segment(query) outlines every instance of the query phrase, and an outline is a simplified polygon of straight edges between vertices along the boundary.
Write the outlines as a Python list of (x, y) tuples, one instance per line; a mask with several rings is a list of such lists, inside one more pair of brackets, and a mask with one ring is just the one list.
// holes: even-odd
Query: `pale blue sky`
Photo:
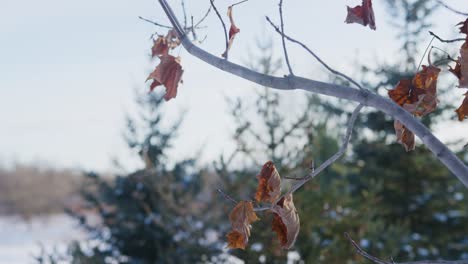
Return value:
[[(165, 18), (156, 0), (131, 1), (127, 0), (83, 0), (79, 1), (59, 0), (1, 0), (0, 21), (0, 160), (6, 163), (16, 160), (28, 162), (43, 161), (62, 166), (104, 170), (111, 169), (111, 157), (118, 157), (131, 167), (135, 164), (121, 137), (125, 113), (134, 111), (133, 89), (147, 90), (144, 81), (149, 72), (158, 63), (149, 59), (151, 43), (149, 37), (157, 28), (136, 18), (142, 16), (165, 23)], [(290, 35), (299, 37), (332, 66), (345, 72), (354, 73), (353, 65), (356, 61), (361, 62), (393, 60), (398, 52), (398, 43), (394, 41), (395, 31), (386, 23), (389, 19), (380, 0), (374, 1), (377, 24), (376, 32), (362, 26), (345, 24), (346, 6), (359, 4), (359, 0), (344, 0), (322, 1), (316, 0), (298, 1), (285, 1), (286, 26)], [(210, 160), (222, 152), (233, 148), (233, 143), (229, 139), (232, 127), (224, 100), (225, 96), (250, 96), (254, 94), (252, 84), (201, 63), (181, 49), (180, 54), (185, 71), (184, 80), (176, 99), (167, 103), (166, 107), (169, 117), (176, 117), (184, 108), (189, 111), (177, 142), (178, 150), (173, 152), (173, 156), (193, 155), (204, 145), (202, 161)], [(230, 60), (241, 63), (249, 58), (246, 50), (253, 47), (257, 38), (266, 34), (278, 38), (265, 23), (264, 14), (277, 19), (277, 1), (250, 0), (250, 2), (236, 8), (233, 12), (241, 32), (237, 37), (230, 55)], [(320, 79), (324, 77), (315, 61), (300, 49), (292, 47), (290, 53), (296, 73)], [(223, 53), (223, 36), (217, 18), (212, 14), (206, 21), (208, 38), (202, 46), (216, 54)], [(435, 17), (435, 31), (446, 37), (454, 37), (457, 30), (453, 26), (464, 18), (442, 9)], [(435, 131), (443, 140), (453, 140), (454, 137), (468, 135), (468, 122), (462, 124), (449, 124)], [(187, 0), (187, 6), (196, 18), (205, 13), (209, 0)], [(450, 4), (468, 12), (468, 0), (446, 0)], [(303, 96), (301, 92), (282, 93), (294, 109), (294, 100)], [(218, 0), (221, 10), (234, 1)], [(451, 76), (445, 75), (440, 78), (453, 81)], [(170, 1), (177, 6), (179, 1)]]

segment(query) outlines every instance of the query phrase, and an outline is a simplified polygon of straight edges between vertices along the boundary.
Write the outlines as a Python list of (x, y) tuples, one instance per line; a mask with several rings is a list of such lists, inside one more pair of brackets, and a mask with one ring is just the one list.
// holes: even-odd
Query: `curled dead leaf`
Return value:
[(451, 72), (458, 78), (459, 82), (459, 88), (468, 88), (468, 42), (465, 42), (460, 49), (460, 56), (457, 60), (456, 63), (455, 68), (453, 68), (449, 67), (449, 71)]
[(459, 121), (463, 121), (464, 119), (468, 118), (468, 91), (466, 94), (465, 92), (465, 97), (460, 107), (454, 111), (457, 113)]
[(438, 76), (441, 70), (433, 65), (427, 66), (423, 66), (421, 71), (417, 73), (413, 79), (412, 83), (415, 88), (417, 94), (419, 93), (418, 97), (418, 101), (403, 108), (408, 110), (412, 113), (417, 116), (424, 116), (432, 112), (436, 109), (438, 103), (437, 94), (437, 84)]
[(369, 25), (370, 29), (376, 30), (375, 18), (374, 13), (372, 6), (372, 0), (362, 0), (362, 5), (352, 8), (348, 6), (347, 9), (347, 16), (345, 20), (346, 23), (357, 23), (362, 25), (365, 26)]
[(223, 54), (222, 53), (222, 57), (227, 58), (227, 55), (233, 44), (234, 39), (236, 35), (236, 34), (240, 32), (240, 29), (235, 25), (232, 13), (232, 6), (230, 6), (228, 7), (227, 16), (229, 17), (231, 25), (230, 24), (229, 37), (228, 44), (227, 48)]
[(407, 152), (411, 151), (415, 149), (415, 137), (414, 133), (407, 129), (402, 123), (395, 119), (394, 123), (394, 127), (396, 134), (398, 143), (402, 144)]
[(282, 248), (287, 249), (291, 248), (296, 240), (300, 227), (300, 223), (299, 216), (294, 205), (293, 200), (292, 194), (286, 194), (271, 210), (273, 213), (272, 230), (276, 232)]
[(253, 210), (252, 202), (246, 201), (240, 201), (232, 210), (229, 217), (231, 223), (232, 229), (227, 235), (228, 243), (228, 247), (233, 249), (237, 248), (244, 249), (248, 242), (250, 234), (251, 224), (259, 219)]
[(171, 55), (165, 55), (160, 57), (160, 63), (155, 69), (148, 77), (147, 80), (153, 80), (153, 82), (150, 86), (150, 92), (156, 87), (160, 85), (164, 85), (166, 89), (166, 93), (164, 97), (166, 101), (176, 97), (177, 93), (177, 89), (183, 73), (182, 65), (181, 67), (180, 62), (180, 58), (177, 58)]
[(275, 166), (272, 161), (269, 161), (264, 164), (260, 173), (257, 177), (258, 181), (258, 185), (257, 190), (255, 196), (256, 201), (260, 202), (263, 201), (273, 203), (279, 198), (281, 191), (281, 179), (279, 174)]

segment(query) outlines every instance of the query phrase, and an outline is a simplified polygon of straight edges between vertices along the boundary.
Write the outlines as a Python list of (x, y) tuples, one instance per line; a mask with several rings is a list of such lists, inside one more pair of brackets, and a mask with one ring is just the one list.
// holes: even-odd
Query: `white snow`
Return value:
[(18, 217), (0, 217), (0, 264), (30, 264), (34, 263), (33, 257), (39, 253), (42, 245), (49, 250), (55, 247), (59, 249), (64, 248), (66, 243), (72, 240), (84, 238), (84, 234), (80, 232), (76, 221), (64, 214), (37, 218), (26, 221)]

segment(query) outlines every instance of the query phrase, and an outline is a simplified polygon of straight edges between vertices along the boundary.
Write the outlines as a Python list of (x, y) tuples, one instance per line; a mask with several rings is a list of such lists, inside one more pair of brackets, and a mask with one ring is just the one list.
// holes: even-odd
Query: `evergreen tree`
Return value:
[(210, 193), (204, 189), (207, 172), (195, 169), (195, 159), (176, 161), (172, 167), (167, 165), (167, 154), (179, 126), (180, 120), (165, 130), (162, 124), (164, 117), (161, 109), (163, 98), (158, 94), (143, 94), (139, 99), (140, 118), (128, 119), (128, 128), (126, 137), (129, 147), (139, 154), (145, 163), (145, 168), (126, 175), (108, 179), (94, 173), (87, 173), (88, 180), (82, 190), (82, 194), (87, 206), (86, 210), (69, 212), (73, 217), (80, 220), (80, 225), (89, 236), (90, 242), (70, 245), (70, 252), (66, 257), (73, 263), (129, 263), (144, 264), (167, 263), (194, 263), (215, 260), (220, 251), (219, 243), (213, 237), (215, 228), (206, 212), (210, 205)]

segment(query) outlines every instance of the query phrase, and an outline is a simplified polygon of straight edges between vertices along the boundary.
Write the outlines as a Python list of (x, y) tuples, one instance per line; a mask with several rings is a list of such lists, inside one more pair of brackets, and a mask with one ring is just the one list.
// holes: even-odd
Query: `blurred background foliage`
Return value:
[[(282, 176), (299, 177), (307, 175), (312, 163), (319, 165), (337, 151), (341, 143), (341, 137), (353, 106), (348, 102), (311, 95), (293, 103), (302, 109), (292, 114), (287, 101), (274, 91), (259, 86), (256, 98), (228, 98), (234, 129), (231, 136), (237, 148), (232, 154), (221, 156), (211, 165), (197, 165), (197, 157), (176, 161), (168, 161), (166, 153), (171, 147), (183, 118), (168, 126), (163, 124), (162, 97), (156, 93), (140, 95), (137, 99), (142, 115), (128, 119), (125, 137), (130, 149), (144, 161), (145, 167), (140, 170), (111, 178), (89, 172), (81, 185), (80, 195), (84, 206), (67, 210), (90, 237), (88, 241), (71, 243), (65, 253), (45, 252), (36, 259), (41, 263), (230, 263), (233, 256), (248, 263), (292, 263), (367, 263), (355, 251), (343, 234), (347, 232), (366, 250), (383, 258), (391, 256), (396, 262), (429, 259), (468, 259), (468, 191), (424, 146), (418, 146), (414, 152), (406, 153), (402, 146), (395, 143), (393, 120), (382, 113), (367, 109), (363, 111), (354, 129), (351, 147), (345, 156), (295, 193), (294, 200), (301, 219), (301, 229), (296, 244), (289, 252), (281, 250), (270, 225), (272, 216), (267, 213), (259, 215), (262, 220), (254, 223), (249, 245), (245, 251), (235, 250), (227, 251), (224, 236), (229, 230), (228, 214), (233, 204), (218, 193), (218, 188), (238, 199), (251, 200), (257, 183), (255, 177), (266, 160), (273, 160)], [(420, 43), (431, 24), (431, 16), (437, 8), (430, 0), (386, 0), (388, 11), (392, 16), (392, 24), (398, 32), (396, 40), (402, 44), (397, 63), (362, 65), (354, 78), (383, 96), (401, 79), (412, 76), (416, 72), (426, 44)], [(262, 39), (250, 53), (248, 66), (265, 74), (278, 74), (283, 65), (279, 54), (274, 54), (271, 42)], [(438, 110), (422, 121), (430, 127), (449, 119), (446, 113), (453, 111), (453, 102), (443, 102)], [(442, 96), (456, 85), (440, 83), (439, 89)], [(295, 180), (283, 180), (283, 189), (287, 189)], [(467, 162), (467, 151), (459, 151), (458, 155)], [(347, 84), (334, 76), (330, 76), (330, 81)]]

